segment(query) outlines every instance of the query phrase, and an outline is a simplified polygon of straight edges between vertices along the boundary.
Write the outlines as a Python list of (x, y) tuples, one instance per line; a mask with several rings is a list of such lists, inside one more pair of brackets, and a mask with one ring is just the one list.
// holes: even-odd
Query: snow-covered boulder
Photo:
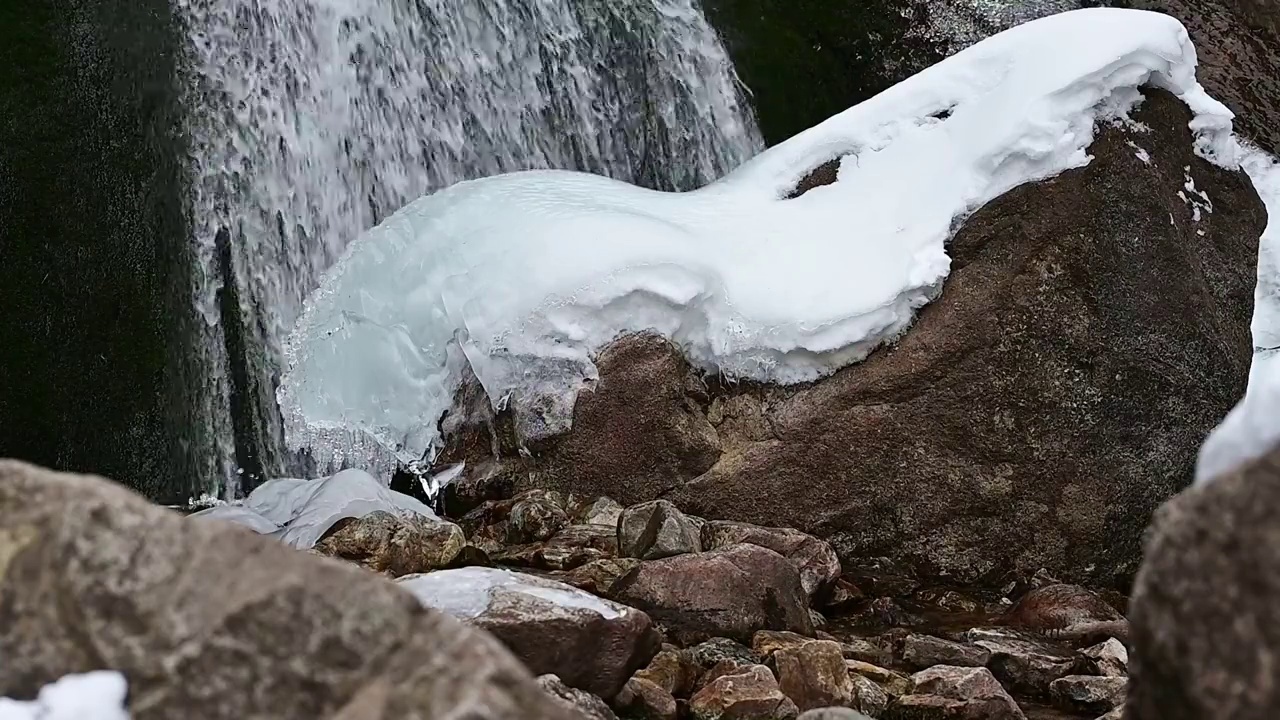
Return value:
[[(1229, 112), (1195, 81), (1195, 51), (1177, 20), (1153, 13), (1095, 8), (1042, 19), (994, 36), (777, 147), (702, 191), (667, 196), (576, 173), (527, 173), (463, 183), (412, 204), (354, 243), (313, 298), (290, 343), (291, 364), (280, 389), (292, 443), (345, 454), (344, 440), (375, 438), (403, 458), (415, 458), (450, 434), (440, 462), (479, 467), (496, 449), (504, 477), (631, 505), (661, 496), (702, 517), (795, 527), (830, 541), (842, 556), (885, 556), (970, 581), (998, 567), (1048, 568), (1066, 579), (1108, 581), (1135, 571), (1142, 527), (1156, 505), (1189, 481), (1199, 441), (1242, 394), (1251, 350), (1248, 329), (1264, 210), (1239, 163)], [(443, 418), (470, 372), (493, 404)], [(636, 340), (625, 331), (655, 331), (667, 344)], [(867, 354), (896, 337), (894, 349)]]
[(428, 506), (413, 497), (390, 490), (365, 471), (348, 469), (328, 477), (314, 480), (287, 478), (271, 480), (258, 487), (241, 503), (215, 506), (192, 514), (191, 518), (217, 519), (242, 524), (257, 532), (275, 537), (295, 548), (310, 549), (339, 521), (348, 518), (360, 518), (378, 511), (416, 522), (442, 523)]
[[(0, 463), (0, 697), (38, 698), (37, 704), (51, 705), (61, 690), (41, 691), (42, 686), (87, 668), (111, 668), (127, 679), (132, 720), (179, 718), (234, 720), (289, 718), (444, 718), (572, 720), (578, 716), (547, 697), (524, 667), (492, 638), (440, 613), (427, 611), (393, 583), (361, 569), (295, 551), (274, 540), (215, 522), (192, 522), (102, 478), (54, 473), (9, 460)], [(124, 698), (123, 683), (106, 678), (99, 709), (108, 712)], [(41, 720), (95, 718), (78, 704), (71, 715), (39, 714)]]
[(657, 651), (662, 640), (645, 613), (551, 580), (495, 568), (471, 567), (400, 578), (399, 584), (414, 595), (424, 606), (439, 610), (492, 633), (519, 657), (535, 674), (554, 674), (568, 685), (611, 700), (635, 670), (645, 665)]
[[(943, 291), (893, 348), (806, 387), (737, 385), (704, 375), (667, 339), (636, 335), (617, 340), (598, 355), (599, 380), (576, 400), (573, 430), (539, 445), (535, 457), (506, 453), (507, 475), (584, 497), (607, 495), (627, 505), (661, 497), (700, 517), (796, 528), (830, 542), (843, 559), (881, 557), (969, 582), (997, 568), (1046, 569), (1074, 582), (1121, 582), (1138, 568), (1142, 532), (1154, 508), (1191, 482), (1199, 446), (1244, 392), (1252, 355), (1250, 333), (1258, 240), (1267, 222), (1266, 211), (1246, 173), (1219, 167), (1194, 154), (1193, 112), (1169, 93), (1150, 89), (1132, 124), (1103, 124), (1089, 149), (1091, 164), (1009, 192), (967, 218), (948, 246), (954, 265)], [(453, 448), (475, 447), (489, 426), (480, 420), (453, 439), (445, 457), (463, 459)]]

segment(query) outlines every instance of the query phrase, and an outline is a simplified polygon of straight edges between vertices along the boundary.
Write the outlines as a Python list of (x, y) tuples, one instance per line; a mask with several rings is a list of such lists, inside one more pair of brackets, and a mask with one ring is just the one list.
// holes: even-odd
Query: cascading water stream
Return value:
[(409, 201), (457, 181), (521, 169), (554, 168), (586, 170), (658, 189), (685, 191), (715, 179), (755, 153), (764, 145), (729, 58), (694, 0), (174, 0), (189, 43), (184, 72), (191, 189), (188, 211), (196, 248), (195, 295), (202, 333), (198, 351), (210, 377), (200, 413), (207, 424), (208, 476), (234, 494), (240, 473), (256, 478), (303, 470), (301, 459), (285, 456), (275, 394), (283, 345), (307, 294), (349, 241)]

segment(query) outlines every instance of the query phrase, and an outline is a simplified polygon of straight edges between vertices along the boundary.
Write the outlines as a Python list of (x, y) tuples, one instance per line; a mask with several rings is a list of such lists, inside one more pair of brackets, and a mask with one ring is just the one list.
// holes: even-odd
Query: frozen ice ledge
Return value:
[[(1150, 85), (1172, 91), (1191, 107), (1197, 153), (1227, 168), (1239, 165), (1229, 109), (1207, 95), (1195, 79), (1196, 53), (1182, 24), (1165, 15), (1133, 10), (1089, 9), (1056, 15), (1002, 32), (756, 157), (718, 182), (691, 193), (661, 193), (587, 174), (552, 171), (524, 172), (461, 183), (417, 200), (354, 242), (311, 297), (287, 347), (288, 368), (279, 392), (291, 446), (310, 448), (319, 460), (382, 470), (391, 462), (418, 459), (439, 440), (438, 422), (470, 367), (498, 408), (511, 403), (533, 435), (567, 430), (576, 393), (595, 377), (592, 353), (623, 332), (653, 329), (675, 341), (697, 367), (723, 376), (787, 384), (814, 380), (864, 357), (906, 330), (918, 309), (937, 296), (950, 268), (945, 242), (964, 217), (1014, 187), (1085, 165), (1097, 122), (1125, 117), (1141, 97), (1137, 87)], [(837, 181), (789, 199), (801, 178), (839, 158)]]

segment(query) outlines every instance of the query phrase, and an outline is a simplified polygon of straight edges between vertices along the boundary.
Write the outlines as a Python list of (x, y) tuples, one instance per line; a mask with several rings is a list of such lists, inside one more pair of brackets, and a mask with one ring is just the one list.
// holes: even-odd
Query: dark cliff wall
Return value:
[(156, 496), (176, 482), (191, 483), (189, 370), (183, 368), (184, 325), (191, 321), (183, 220), (175, 77), (176, 34), (167, 0), (6, 0), (0, 3), (0, 456), (13, 456), (61, 469), (91, 471), (118, 478)]

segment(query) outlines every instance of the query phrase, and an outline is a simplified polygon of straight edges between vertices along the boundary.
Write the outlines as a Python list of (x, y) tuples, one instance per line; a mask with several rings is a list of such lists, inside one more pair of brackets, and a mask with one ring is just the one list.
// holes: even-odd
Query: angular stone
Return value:
[(704, 550), (712, 550), (740, 543), (754, 544), (774, 551), (786, 558), (796, 566), (800, 574), (802, 585), (810, 598), (824, 597), (841, 573), (841, 564), (831, 545), (811, 535), (789, 528), (769, 528), (746, 523), (726, 521), (708, 521), (702, 529), (701, 541)]
[(866, 677), (856, 673), (848, 673), (853, 686), (853, 700), (850, 706), (872, 717), (880, 717), (887, 709), (890, 699), (888, 693), (878, 684)]
[(630, 507), (622, 512), (617, 528), (619, 554), (624, 557), (632, 557), (647, 560), (654, 560), (683, 554), (700, 552), (702, 548), (697, 527), (678, 509), (668, 501), (658, 500)]
[(721, 637), (716, 637), (690, 647), (686, 651), (694, 662), (705, 671), (720, 662), (727, 659), (737, 661), (744, 665), (751, 665), (756, 664), (762, 660), (753, 650), (733, 640)]
[(395, 576), (432, 571), (450, 566), (456, 559), (467, 542), (461, 528), (452, 523), (435, 521), (422, 517), (399, 517), (383, 510), (358, 518), (339, 520), (313, 548), (319, 554), (334, 557), (356, 563), (375, 572), (384, 572)]
[(619, 521), (624, 509), (619, 503), (608, 497), (601, 497), (581, 510), (575, 517), (576, 522), (583, 524), (598, 525), (604, 525), (608, 526), (616, 531)]
[(587, 692), (565, 685), (556, 675), (546, 674), (537, 678), (537, 682), (547, 693), (560, 702), (568, 709), (580, 714), (586, 720), (617, 720), (616, 716), (606, 703), (600, 698)]
[(1112, 676), (1108, 677), (1071, 675), (1055, 680), (1050, 686), (1050, 693), (1055, 703), (1067, 709), (1100, 712), (1108, 711), (1123, 705), (1127, 692), (1129, 678)]
[(614, 701), (615, 706), (627, 719), (642, 720), (675, 720), (678, 716), (678, 705), (671, 693), (650, 680), (640, 677), (632, 677), (618, 694)]
[(987, 666), (1001, 682), (1013, 692), (1039, 697), (1047, 696), (1050, 683), (1073, 672), (1076, 664), (1076, 656), (1061, 651), (1051, 644), (1006, 633), (1002, 631), (972, 630), (967, 634), (975, 646), (988, 650), (992, 654)]
[(693, 720), (792, 720), (800, 714), (794, 703), (782, 693), (772, 673), (765, 666), (755, 665), (747, 668), (736, 674), (722, 676), (699, 691), (689, 701), (689, 711)]
[(766, 630), (762, 630), (755, 633), (752, 638), (752, 653), (762, 661), (767, 662), (778, 649), (799, 647), (813, 639), (793, 632)]
[(14, 461), (0, 461), (0, 672), (0, 696), (33, 697), (41, 686), (68, 674), (109, 666), (128, 677), (133, 720), (157, 720), (191, 717), (194, 708), (202, 720), (265, 720), (277, 718), (528, 718), (563, 720), (577, 717), (546, 695), (520, 663), (487, 634), (469, 629), (445, 615), (425, 609), (392, 582), (350, 565), (290, 549), (277, 541), (225, 523), (189, 521), (113, 483), (93, 477), (53, 473)]
[(677, 698), (686, 697), (691, 694), (702, 670), (693, 660), (687, 652), (671, 646), (658, 653), (645, 668), (638, 671), (633, 677), (649, 680)]
[(857, 660), (875, 665), (888, 664), (891, 660), (892, 653), (880, 646), (864, 638), (850, 638), (841, 644), (842, 652), (846, 659)]
[(614, 585), (621, 579), (637, 569), (642, 561), (630, 558), (604, 558), (591, 561), (570, 571), (552, 574), (556, 580), (598, 596), (612, 599)]
[(428, 607), (433, 607), (490, 632), (537, 674), (555, 674), (568, 685), (611, 700), (636, 669), (646, 664), (657, 653), (661, 640), (645, 612), (604, 600), (558, 582), (499, 569), (467, 568), (401, 578), (401, 585)]
[(854, 686), (844, 662), (838, 642), (811, 640), (800, 645), (779, 648), (773, 654), (779, 685), (783, 693), (793, 701), (800, 710), (804, 710), (830, 706), (848, 706), (853, 702)]
[(696, 682), (694, 688), (695, 693), (724, 676), (737, 674), (756, 664), (749, 662), (745, 663), (735, 658), (726, 658), (719, 661), (701, 675)]
[(939, 665), (971, 667), (985, 667), (990, 657), (990, 652), (984, 648), (925, 635), (911, 634), (904, 639), (903, 659), (907, 664), (921, 669)]
[(568, 525), (540, 546), (537, 556), (538, 567), (548, 570), (568, 571), (597, 560), (612, 558), (617, 556), (616, 531), (613, 527), (602, 525)]
[(897, 698), (889, 706), (884, 716), (884, 720), (1025, 720), (1025, 717), (1017, 706), (1001, 699), (984, 699), (960, 700), (933, 695), (923, 695), (913, 694)]
[[(904, 717), (901, 712), (903, 701), (910, 697), (929, 696), (964, 703), (957, 717), (988, 718), (992, 720), (1023, 720), (1023, 712), (987, 668), (974, 668), (947, 666), (937, 666), (912, 675), (913, 690), (912, 695), (901, 698), (894, 704), (900, 708), (897, 714), (891, 713), (891, 717)], [(920, 715), (920, 717), (951, 717), (955, 710), (949, 709), (938, 715)], [(942, 703), (939, 707), (950, 708), (950, 704)]]
[(1129, 655), (1124, 645), (1112, 637), (1105, 642), (1085, 649), (1080, 652), (1092, 674), (1103, 676), (1128, 676)]
[(747, 641), (760, 629), (790, 630), (809, 636), (813, 631), (808, 613), (807, 599), (794, 566), (777, 553), (758, 546), (743, 544), (705, 553), (689, 554), (642, 562), (639, 568), (614, 584), (611, 595), (617, 601), (645, 611), (678, 642), (685, 645), (715, 636)]

